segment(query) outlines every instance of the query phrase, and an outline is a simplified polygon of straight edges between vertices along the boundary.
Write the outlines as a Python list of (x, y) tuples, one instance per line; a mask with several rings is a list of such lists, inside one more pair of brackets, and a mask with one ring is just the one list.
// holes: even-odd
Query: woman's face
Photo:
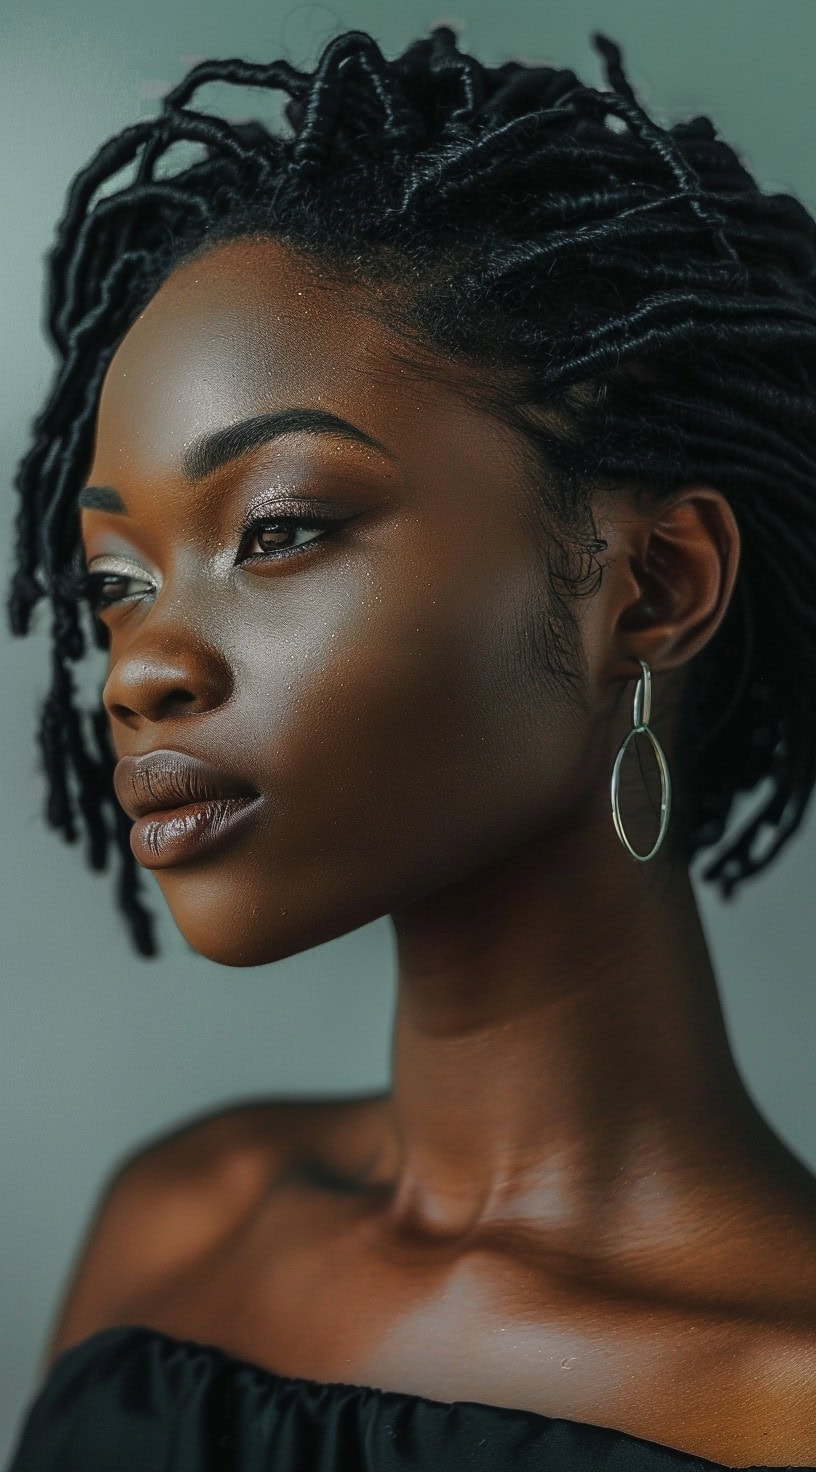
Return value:
[[(203, 758), (261, 794), (248, 820), (213, 848), (174, 863), (152, 865), (178, 928), (196, 952), (231, 966), (273, 961), (336, 937), (461, 879), (550, 830), (594, 782), (589, 722), (552, 682), (536, 674), (529, 651), (547, 641), (549, 595), (528, 514), (529, 479), (519, 438), (461, 395), (466, 369), (428, 353), (428, 372), (405, 366), (401, 341), (361, 312), (357, 292), (322, 284), (294, 253), (272, 238), (225, 243), (171, 274), (125, 336), (105, 374), (88, 485), (113, 488), (127, 510), (82, 509), (82, 534), (89, 570), (116, 572), (122, 581), (105, 589), (122, 600), (100, 614), (110, 631), (109, 665), (103, 696), (117, 758), (169, 748)], [(289, 430), (209, 469), (183, 460), (196, 440), (239, 421), (296, 408), (341, 416), (362, 434)], [(332, 520), (325, 531), (297, 526), (298, 513)], [(273, 525), (242, 535), (239, 524), (249, 515)], [(578, 657), (592, 655), (592, 633), (585, 630)]]

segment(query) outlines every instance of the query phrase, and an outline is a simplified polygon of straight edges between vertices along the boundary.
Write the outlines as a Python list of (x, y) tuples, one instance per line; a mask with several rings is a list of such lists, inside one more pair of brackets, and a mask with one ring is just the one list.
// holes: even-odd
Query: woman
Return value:
[[(243, 1104), (176, 1129), (123, 1162), (104, 1192), (55, 1326), (12, 1469), (400, 1468), (816, 1466), (816, 1186), (753, 1106), (731, 1055), (688, 870), (693, 856), (720, 843), (704, 874), (727, 895), (769, 864), (800, 824), (815, 777), (816, 224), (794, 197), (764, 194), (706, 117), (660, 129), (635, 100), (613, 41), (594, 37), (607, 71), (604, 91), (550, 66), (480, 65), (442, 24), (392, 62), (359, 30), (332, 39), (311, 76), (285, 63), (203, 62), (165, 98), (162, 113), (108, 142), (74, 183), (50, 262), (49, 330), (64, 362), (20, 472), (19, 553), (9, 612), (19, 635), (45, 592), (54, 606), (54, 678), (40, 727), (52, 824), (73, 841), (81, 824), (97, 869), (115, 838), (122, 862), (119, 898), (140, 954), (156, 955), (137, 866), (153, 869), (178, 928), (198, 954), (234, 967), (276, 962), (389, 913), (395, 928), (399, 984), (391, 1091), (369, 1098)], [(196, 87), (213, 78), (283, 89), (292, 137), (207, 116), (191, 106)], [(100, 709), (84, 730), (70, 671), (92, 632), (109, 656)], [(765, 786), (752, 818), (724, 838), (736, 796)], [(158, 167), (179, 140), (195, 146), (180, 172)], [(136, 176), (94, 202), (98, 186), (138, 160)]]

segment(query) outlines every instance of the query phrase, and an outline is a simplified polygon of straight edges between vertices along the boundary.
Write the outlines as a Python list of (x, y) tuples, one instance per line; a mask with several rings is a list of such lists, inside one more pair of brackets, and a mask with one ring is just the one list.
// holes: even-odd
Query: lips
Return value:
[(230, 799), (250, 800), (259, 796), (258, 790), (240, 776), (215, 767), (201, 759), (176, 750), (160, 749), (137, 757), (125, 756), (116, 765), (112, 782), (119, 803), (131, 818), (136, 820), (148, 813), (166, 811), (206, 801)]

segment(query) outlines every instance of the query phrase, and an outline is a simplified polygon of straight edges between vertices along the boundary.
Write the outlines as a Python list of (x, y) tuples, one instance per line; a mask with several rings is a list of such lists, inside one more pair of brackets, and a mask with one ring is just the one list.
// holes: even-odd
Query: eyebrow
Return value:
[[(397, 457), (384, 444), (353, 423), (328, 411), (303, 407), (293, 407), (255, 416), (198, 437), (184, 452), (181, 463), (182, 473), (188, 482), (195, 484), (236, 458), (279, 436), (304, 431), (320, 434), (329, 434), (376, 448), (393, 461)], [(79, 492), (77, 504), (80, 508), (101, 510), (118, 514), (128, 514), (122, 496), (113, 487), (88, 485)]]

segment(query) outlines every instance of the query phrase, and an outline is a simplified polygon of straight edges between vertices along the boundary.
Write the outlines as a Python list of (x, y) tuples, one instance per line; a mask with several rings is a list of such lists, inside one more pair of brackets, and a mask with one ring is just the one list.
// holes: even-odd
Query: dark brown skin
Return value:
[[(671, 695), (724, 616), (740, 560), (739, 532), (725, 497), (712, 485), (686, 486), (657, 511), (636, 510), (628, 492), (595, 499), (598, 531), (610, 541), (600, 591), (578, 601), (579, 699), (525, 670), (523, 650), (546, 633), (551, 595), (524, 509), (530, 486), (520, 439), (461, 395), (476, 371), (428, 352), (427, 372), (406, 368), (403, 343), (361, 311), (357, 288), (339, 292), (278, 241), (226, 244), (172, 274), (128, 333), (106, 373), (89, 484), (116, 487), (130, 514), (81, 511), (87, 562), (112, 553), (152, 586), (103, 616), (112, 634), (105, 702), (117, 756), (174, 746), (241, 773), (265, 796), (258, 822), (223, 849), (155, 874), (178, 928), (199, 954), (232, 967), (275, 962), (390, 914), (399, 973), (392, 1092), (378, 1099), (322, 1105), (258, 1103), (188, 1132), (160, 1166), (171, 1177), (214, 1140), (206, 1208), (192, 1214), (187, 1252), (153, 1220), (170, 1268), (107, 1316), (207, 1341), (281, 1373), (503, 1405), (617, 1428), (734, 1466), (816, 1463), (816, 1183), (753, 1107), (730, 1054), (711, 963), (688, 874), (666, 846), (652, 863), (636, 864), (615, 836), (608, 799), (611, 765), (630, 724), (639, 657), (654, 673), (654, 728), (672, 762)], [(378, 438), (391, 453), (304, 431), (266, 444), (194, 484), (183, 477), (180, 458), (195, 436), (253, 414), (296, 405), (332, 410)], [(350, 519), (339, 538), (289, 558), (258, 554), (292, 542), (291, 532), (240, 542), (236, 528), (251, 499), (269, 490), (262, 515), (287, 515), (283, 491)], [(637, 813), (638, 779), (624, 788), (624, 813)], [(632, 841), (647, 850), (656, 830), (632, 824)]]

